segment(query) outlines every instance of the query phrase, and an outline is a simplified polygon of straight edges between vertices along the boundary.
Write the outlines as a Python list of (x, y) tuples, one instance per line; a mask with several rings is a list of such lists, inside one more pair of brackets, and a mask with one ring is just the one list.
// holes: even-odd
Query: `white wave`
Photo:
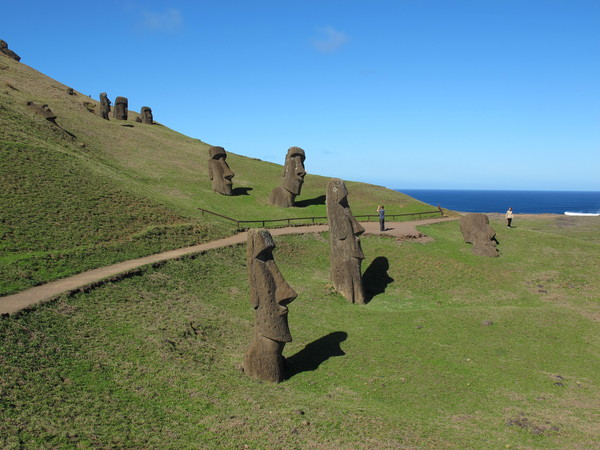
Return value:
[(600, 216), (600, 212), (593, 213), (577, 212), (572, 212), (566, 211), (565, 210), (564, 215), (573, 216)]

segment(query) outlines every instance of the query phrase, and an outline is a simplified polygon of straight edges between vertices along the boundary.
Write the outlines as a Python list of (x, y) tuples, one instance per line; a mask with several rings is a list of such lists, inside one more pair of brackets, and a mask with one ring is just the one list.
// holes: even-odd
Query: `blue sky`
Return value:
[(130, 110), (150, 106), (156, 120), (182, 133), (239, 154), (282, 164), (288, 147), (297, 145), (307, 151), (306, 168), (309, 173), (383, 185), (390, 188), (600, 190), (600, 0), (354, 0), (202, 1), (62, 1), (0, 0), (3, 19), (0, 36), (28, 65), (94, 98), (105, 90), (112, 101), (118, 96), (128, 97)]

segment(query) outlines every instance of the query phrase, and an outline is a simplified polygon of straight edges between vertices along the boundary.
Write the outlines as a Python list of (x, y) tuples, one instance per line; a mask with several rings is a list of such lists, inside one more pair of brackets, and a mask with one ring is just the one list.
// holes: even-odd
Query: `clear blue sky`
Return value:
[(0, 36), (28, 65), (94, 98), (105, 90), (113, 102), (116, 96), (128, 96), (130, 109), (150, 106), (156, 120), (182, 133), (236, 153), (282, 164), (288, 147), (299, 146), (307, 152), (306, 169), (310, 173), (378, 184), (393, 188), (534, 189), (600, 190), (600, 0), (399, 0), (155, 1), (144, 0), (62, 1), (0, 0), (2, 15)]

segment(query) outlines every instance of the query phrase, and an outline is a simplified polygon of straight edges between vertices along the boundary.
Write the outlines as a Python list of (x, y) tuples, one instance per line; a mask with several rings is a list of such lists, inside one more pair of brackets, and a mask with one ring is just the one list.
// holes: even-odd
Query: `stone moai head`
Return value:
[(109, 114), (111, 110), (111, 102), (108, 98), (106, 93), (100, 93), (100, 111), (101, 117), (107, 120), (109, 120)]
[(247, 252), (247, 264), (249, 276), (250, 302), (254, 310), (254, 330), (253, 339), (246, 353), (243, 364), (244, 372), (252, 377), (268, 381), (278, 382), (284, 380), (284, 359), (282, 353), (285, 343), (292, 340), (288, 324), (288, 305), (298, 296), (284, 279), (273, 258), (273, 251), (275, 244), (271, 235), (266, 229), (252, 229), (248, 231)]
[(498, 257), (499, 255), (496, 246), (495, 232), (489, 224), (489, 219), (487, 215), (478, 213), (464, 215), (460, 220), (460, 228), (465, 242), (473, 244), (472, 252), (477, 255), (489, 257)]
[(153, 119), (152, 112), (151, 108), (145, 106), (141, 108), (140, 116), (141, 122), (141, 123), (148, 124), (153, 124)]
[(327, 186), (326, 204), (330, 233), (330, 261), (332, 284), (336, 290), (352, 303), (364, 304), (366, 303), (361, 270), (361, 264), (364, 257), (360, 242), (360, 235), (364, 233), (364, 229), (353, 216), (348, 203), (348, 192), (344, 182), (340, 179), (331, 179)]
[(128, 98), (118, 96), (115, 100), (114, 112), (113, 114), (115, 119), (120, 120), (127, 120), (128, 116)]
[(18, 55), (13, 51), (8, 48), (8, 44), (3, 40), (0, 40), (0, 53), (1, 53), (11, 58), (18, 62), (21, 60), (20, 56)]
[(226, 161), (227, 155), (223, 147), (213, 146), (208, 149), (209, 155), (209, 179), (212, 180), (212, 189), (216, 192), (229, 196), (232, 195), (232, 179), (234, 175)]
[(290, 147), (286, 155), (282, 183), (280, 187), (274, 189), (269, 196), (269, 203), (275, 206), (286, 207), (294, 206), (295, 197), (300, 194), (306, 173), (304, 165), (305, 158), (305, 154), (304, 150), (298, 147)]

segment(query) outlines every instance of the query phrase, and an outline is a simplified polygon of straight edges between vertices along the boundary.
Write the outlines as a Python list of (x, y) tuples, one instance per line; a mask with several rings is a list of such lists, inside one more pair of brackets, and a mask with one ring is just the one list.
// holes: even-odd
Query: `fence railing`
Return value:
[[(204, 214), (210, 214), (234, 223), (237, 225), (238, 230), (250, 228), (250, 224), (260, 224), (264, 229), (268, 224), (283, 223), (283, 225), (292, 226), (292, 222), (297, 222), (301, 221), (305, 222), (294, 226), (302, 225), (317, 224), (315, 223), (327, 224), (327, 216), (304, 217), (277, 219), (240, 220), (239, 220), (201, 208), (197, 208)], [(425, 211), (412, 213), (396, 214), (386, 214), (386, 221), (399, 217), (408, 217), (417, 216), (420, 220), (424, 215), (439, 214), (441, 218), (445, 214), (439, 204), (436, 211)], [(357, 215), (353, 216), (358, 220), (367, 221), (376, 221), (380, 218), (378, 214), (370, 214), (366, 215)]]

